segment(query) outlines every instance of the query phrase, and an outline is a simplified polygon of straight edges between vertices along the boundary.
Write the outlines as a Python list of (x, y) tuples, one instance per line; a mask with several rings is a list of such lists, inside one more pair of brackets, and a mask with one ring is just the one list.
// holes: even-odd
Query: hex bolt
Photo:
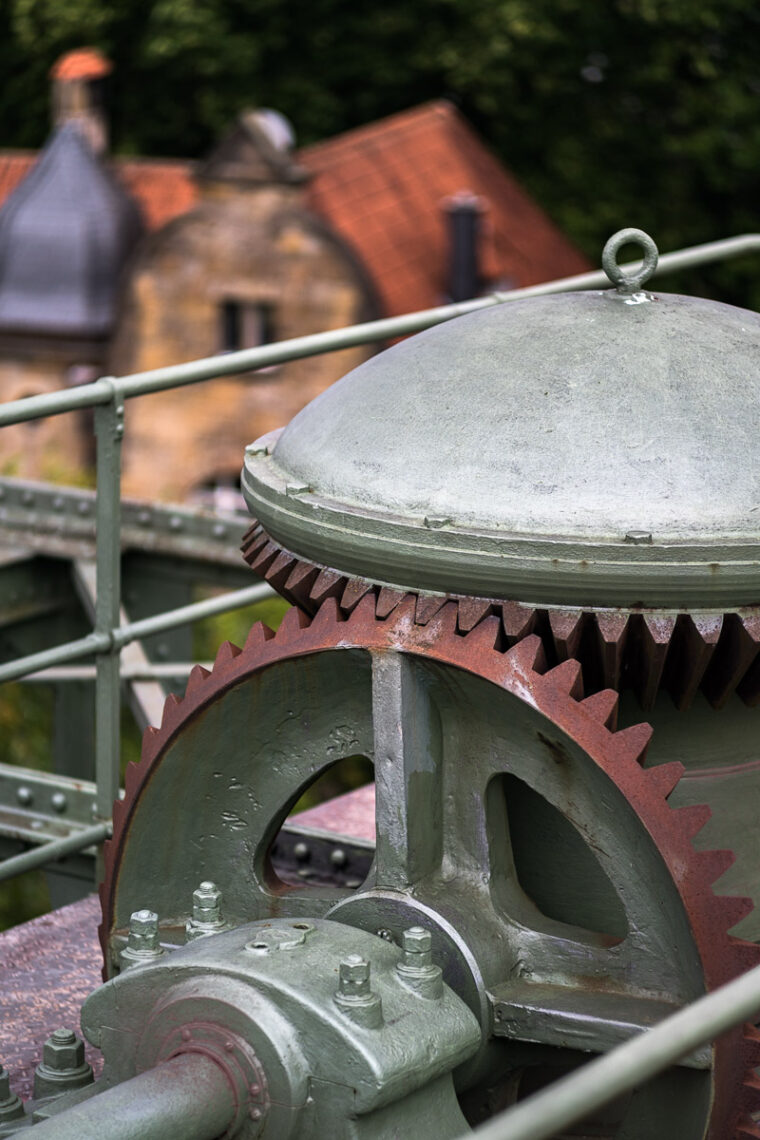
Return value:
[(4, 1067), (0, 1065), (0, 1125), (7, 1121), (18, 1119), (24, 1116), (24, 1106), (22, 1101), (16, 1094), (11, 1092), (10, 1086), (9, 1073)]
[(341, 962), (339, 968), (339, 993), (344, 996), (357, 996), (370, 994), (370, 962), (353, 953)]
[(340, 962), (338, 973), (338, 990), (334, 997), (336, 1004), (355, 1023), (366, 1028), (380, 1028), (383, 1024), (382, 1002), (379, 995), (372, 992), (370, 982), (371, 967), (369, 962), (357, 954), (350, 954)]
[(80, 1088), (91, 1083), (94, 1079), (93, 1070), (85, 1059), (84, 1042), (74, 1031), (64, 1028), (59, 1028), (44, 1042), (42, 1060), (35, 1070), (34, 1085), (34, 1100), (55, 1096), (67, 1091)]
[(407, 966), (418, 968), (432, 966), (432, 937), (429, 931), (420, 926), (414, 926), (403, 931), (401, 942), (403, 954), (403, 963)]
[(418, 925), (404, 930), (401, 937), (402, 959), (397, 963), (396, 970), (399, 980), (406, 986), (422, 997), (430, 999), (440, 999), (443, 995), (442, 969), (432, 963), (432, 938), (431, 933)]
[(123, 969), (140, 964), (144, 964), (155, 960), (163, 955), (164, 951), (160, 944), (158, 917), (156, 913), (146, 909), (131, 913), (127, 946), (121, 951), (121, 964)]
[(222, 892), (213, 882), (206, 880), (193, 892), (193, 904), (192, 917), (186, 921), (186, 941), (191, 941), (219, 933), (229, 928), (222, 915)]

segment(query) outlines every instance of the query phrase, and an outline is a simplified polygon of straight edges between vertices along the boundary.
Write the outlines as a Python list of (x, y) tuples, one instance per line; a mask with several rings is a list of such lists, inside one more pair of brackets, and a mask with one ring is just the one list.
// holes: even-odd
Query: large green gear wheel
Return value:
[[(213, 878), (224, 891), (227, 917), (236, 924), (278, 915), (335, 917), (350, 924), (388, 926), (376, 916), (429, 916), (447, 980), (481, 1018), (487, 1044), (478, 1069), (461, 1081), (475, 1119), (490, 1097), (508, 1097), (528, 1075), (552, 1066), (569, 1068), (732, 978), (759, 960), (758, 949), (727, 934), (747, 911), (747, 900), (715, 896), (710, 886), (732, 862), (727, 852), (696, 852), (690, 842), (710, 814), (703, 808), (670, 809), (666, 801), (683, 771), (677, 763), (646, 770), (640, 765), (650, 736), (647, 725), (612, 732), (617, 696), (608, 690), (582, 700), (579, 665), (571, 660), (545, 673), (540, 640), (531, 636), (505, 651), (499, 620), (486, 617), (469, 635), (458, 632), (456, 606), (448, 603), (424, 626), (414, 624), (416, 598), (402, 599), (388, 616), (378, 619), (374, 594), (365, 597), (346, 620), (331, 599), (311, 618), (293, 608), (276, 634), (256, 624), (242, 650), (225, 643), (211, 672), (193, 670), (184, 699), (168, 698), (161, 727), (147, 730), (142, 763), (128, 768), (126, 799), (114, 807), (114, 839), (107, 845), (101, 934), (107, 973), (113, 972), (131, 911), (148, 906), (161, 916), (163, 941), (180, 942), (193, 889), (203, 878)], [(378, 844), (373, 870), (359, 890), (289, 885), (277, 879), (268, 856), (279, 829), (305, 787), (335, 762), (360, 753), (375, 762)], [(758, 1104), (750, 1073), (759, 1058), (755, 1030), (737, 1028), (716, 1045), (637, 1091), (594, 1134), (624, 1140), (723, 1140), (760, 1135), (749, 1114)], [(464, 959), (445, 941), (448, 929), (468, 948)]]

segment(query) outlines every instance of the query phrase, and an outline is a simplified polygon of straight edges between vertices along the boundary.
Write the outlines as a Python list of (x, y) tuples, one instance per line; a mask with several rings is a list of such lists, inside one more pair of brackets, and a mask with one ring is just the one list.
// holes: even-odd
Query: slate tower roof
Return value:
[(92, 338), (108, 336), (114, 324), (121, 273), (143, 227), (136, 203), (101, 164), (74, 126), (64, 126), (54, 133), (33, 169), (0, 208), (0, 331)]

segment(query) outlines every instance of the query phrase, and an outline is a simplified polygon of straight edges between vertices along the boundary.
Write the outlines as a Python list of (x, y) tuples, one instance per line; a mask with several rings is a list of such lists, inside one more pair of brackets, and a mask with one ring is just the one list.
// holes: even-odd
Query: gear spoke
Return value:
[[(601, 1053), (656, 1025), (659, 1021), (678, 1011), (679, 1007), (652, 997), (519, 981), (494, 988), (492, 995), (495, 1025), (494, 1036), (588, 1052)], [(705, 1047), (680, 1062), (690, 1068), (707, 1069), (711, 1066), (711, 1048)]]
[(440, 786), (441, 774), (440, 734), (436, 714), (414, 659), (403, 653), (372, 653), (372, 702), (375, 758), (376, 830), (375, 885), (387, 889), (406, 890), (433, 870), (440, 860), (441, 840)]

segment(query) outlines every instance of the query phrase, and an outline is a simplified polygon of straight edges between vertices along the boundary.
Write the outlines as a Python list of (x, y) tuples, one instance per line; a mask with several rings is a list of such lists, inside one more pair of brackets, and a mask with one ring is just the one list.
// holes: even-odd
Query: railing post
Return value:
[(118, 793), (120, 769), (120, 683), (119, 652), (113, 641), (112, 631), (119, 626), (121, 590), (121, 538), (120, 509), (121, 447), (124, 430), (124, 399), (114, 386), (112, 400), (95, 408), (96, 462), (97, 489), (96, 502), (96, 612), (95, 633), (109, 636), (110, 648), (97, 653), (96, 684), (96, 753), (95, 772), (97, 788), (96, 803), (98, 819), (110, 819), (113, 803)]

